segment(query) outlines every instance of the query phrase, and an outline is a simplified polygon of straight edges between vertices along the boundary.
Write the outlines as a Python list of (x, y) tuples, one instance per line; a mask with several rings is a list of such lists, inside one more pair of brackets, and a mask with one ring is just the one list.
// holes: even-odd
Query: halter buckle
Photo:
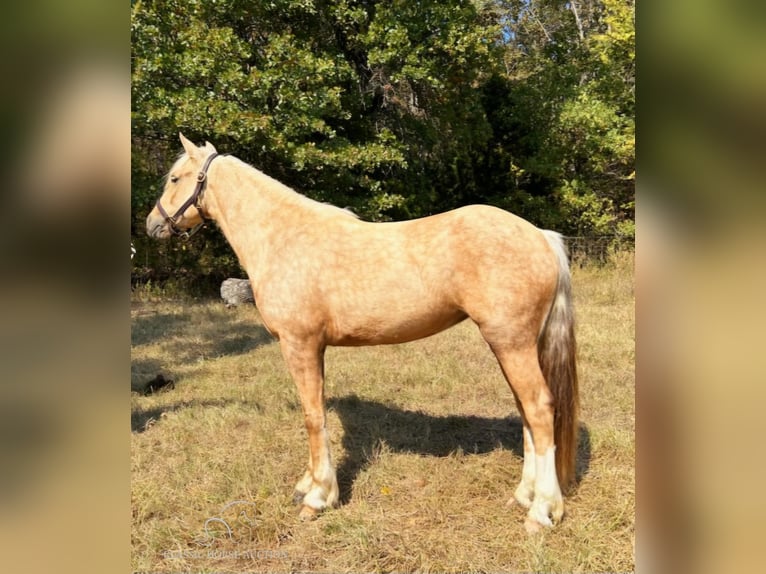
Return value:
[(182, 241), (187, 241), (203, 227), (205, 226), (205, 221), (195, 226), (189, 230), (186, 230), (175, 233)]

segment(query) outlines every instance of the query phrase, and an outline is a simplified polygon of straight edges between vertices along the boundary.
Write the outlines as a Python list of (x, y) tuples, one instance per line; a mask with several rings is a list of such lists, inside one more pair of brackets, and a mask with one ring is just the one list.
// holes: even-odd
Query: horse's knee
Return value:
[(312, 412), (308, 412), (304, 413), (304, 423), (306, 428), (309, 433), (313, 433), (321, 431), (325, 426), (325, 418), (324, 413), (320, 411), (319, 413)]

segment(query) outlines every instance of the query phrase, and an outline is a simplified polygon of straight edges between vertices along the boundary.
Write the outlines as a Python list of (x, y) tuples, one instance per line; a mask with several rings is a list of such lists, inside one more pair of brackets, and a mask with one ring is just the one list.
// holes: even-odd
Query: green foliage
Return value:
[(187, 245), (144, 243), (143, 219), (161, 190), (162, 176), (179, 151), (178, 130), (200, 143), (206, 139), (313, 198), (352, 208), (365, 219), (382, 220), (420, 216), (474, 202), (491, 203), (512, 210), (539, 225), (571, 233), (632, 235), (635, 149), (634, 104), (635, 39), (633, 2), (624, 0), (565, 2), (554, 0), (270, 0), (140, 0), (132, 3), (132, 49), (133, 233), (143, 271), (179, 267), (201, 274), (237, 274), (237, 264), (219, 232), (206, 232)]
[(602, 2), (590, 1), (548, 2), (511, 1), (503, 3), (506, 44), (504, 58), (506, 75), (484, 86), (487, 112), (494, 117), (495, 135), (491, 152), (509, 168), (499, 187), (509, 206), (538, 223), (556, 228), (568, 234), (633, 236), (635, 160), (635, 57), (634, 4), (629, 0), (606, 0)]

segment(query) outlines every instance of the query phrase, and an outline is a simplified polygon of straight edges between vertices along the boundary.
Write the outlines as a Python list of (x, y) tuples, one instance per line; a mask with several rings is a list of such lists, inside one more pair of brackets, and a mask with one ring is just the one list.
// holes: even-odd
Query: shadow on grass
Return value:
[[(188, 408), (223, 407), (242, 402), (228, 399), (226, 400), (188, 401), (146, 408), (134, 408), (131, 412), (131, 431), (137, 433), (143, 433), (149, 428), (153, 422), (159, 421), (163, 414)], [(262, 408), (260, 404), (251, 401), (247, 403), (248, 408), (252, 408), (258, 413), (262, 412)]]
[(163, 359), (133, 359), (131, 366), (131, 391), (141, 392), (152, 379), (161, 374), (167, 378), (178, 379), (176, 370), (179, 365), (199, 364), (201, 358), (210, 359), (244, 354), (274, 342), (274, 338), (262, 325), (248, 321), (237, 321), (230, 319), (235, 316), (227, 311), (203, 310), (203, 317), (198, 317), (193, 310), (181, 313), (153, 313), (136, 317), (132, 321), (131, 330), (132, 348), (155, 343), (160, 343)]
[(192, 319), (191, 313), (152, 313), (145, 315), (140, 315), (131, 320), (131, 346), (135, 346), (153, 343), (153, 342), (165, 339), (187, 329)]
[(159, 420), (162, 414), (175, 411), (182, 408), (192, 406), (193, 403), (186, 404), (178, 403), (177, 404), (165, 405), (143, 409), (133, 409), (131, 412), (131, 432), (141, 433), (147, 430), (153, 421)]
[[(206, 310), (202, 319), (196, 316), (194, 311), (179, 313), (155, 313), (139, 316), (133, 319), (131, 327), (131, 346), (137, 346), (161, 342), (168, 352), (181, 361), (187, 361), (195, 359), (201, 355), (213, 357), (243, 354), (262, 346), (276, 341), (262, 325), (252, 322), (236, 322), (231, 319), (234, 315), (227, 311), (214, 311)], [(189, 337), (193, 338), (194, 342), (190, 344)]]
[[(327, 406), (337, 412), (344, 430), (342, 442), (346, 457), (336, 470), (342, 505), (350, 501), (353, 483), (360, 472), (368, 466), (375, 450), (382, 440), (393, 452), (415, 453), (421, 455), (443, 457), (459, 451), (471, 454), (484, 454), (500, 448), (512, 451), (519, 459), (523, 458), (523, 438), (521, 418), (517, 416), (500, 418), (461, 415), (437, 416), (418, 411), (410, 411), (351, 395), (343, 397), (328, 399)], [(588, 471), (591, 455), (590, 435), (586, 425), (580, 423), (576, 474), (578, 484)]]

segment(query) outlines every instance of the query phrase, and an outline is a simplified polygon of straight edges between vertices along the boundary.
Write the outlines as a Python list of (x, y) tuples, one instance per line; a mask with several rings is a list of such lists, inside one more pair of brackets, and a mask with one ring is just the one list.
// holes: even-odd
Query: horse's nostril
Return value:
[(148, 228), (147, 232), (150, 237), (157, 238), (162, 230), (163, 224), (162, 222), (158, 222)]

